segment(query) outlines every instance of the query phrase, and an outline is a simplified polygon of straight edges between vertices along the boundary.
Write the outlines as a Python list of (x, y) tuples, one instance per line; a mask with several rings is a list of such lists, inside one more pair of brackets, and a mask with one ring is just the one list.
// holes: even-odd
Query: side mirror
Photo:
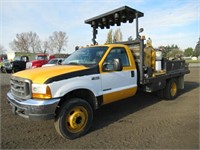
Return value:
[(62, 64), (62, 60), (59, 60), (58, 63), (58, 65), (61, 65)]
[(113, 59), (112, 63), (107, 63), (103, 64), (103, 71), (111, 72), (112, 71), (122, 71), (123, 68), (121, 59), (117, 58)]

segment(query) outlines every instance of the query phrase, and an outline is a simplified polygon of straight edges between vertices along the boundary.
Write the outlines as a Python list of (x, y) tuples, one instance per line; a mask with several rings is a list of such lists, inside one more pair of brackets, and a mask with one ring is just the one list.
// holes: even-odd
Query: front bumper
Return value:
[(6, 71), (11, 71), (13, 68), (10, 66), (6, 66), (4, 67)]
[(54, 119), (55, 115), (56, 107), (57, 107), (60, 100), (60, 98), (53, 99), (47, 100), (40, 100), (30, 99), (23, 101), (19, 101), (14, 98), (10, 91), (7, 94), (7, 98), (8, 102), (12, 107), (12, 112), (15, 114), (28, 119), (33, 120), (45, 120)]

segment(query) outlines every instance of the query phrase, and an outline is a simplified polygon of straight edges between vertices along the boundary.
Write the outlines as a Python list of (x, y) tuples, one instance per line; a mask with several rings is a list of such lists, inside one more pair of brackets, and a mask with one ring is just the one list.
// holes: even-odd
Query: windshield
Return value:
[(9, 60), (5, 59), (4, 58), (3, 63), (9, 63)]
[(67, 64), (80, 65), (86, 65), (87, 67), (87, 65), (91, 66), (89, 65), (94, 65), (98, 64), (98, 63), (101, 59), (108, 47), (104, 46), (102, 48), (102, 46), (100, 47), (89, 47), (80, 49), (74, 52), (74, 53), (64, 60), (62, 64), (67, 65)]
[(39, 55), (40, 56), (36, 56), (36, 60), (47, 60), (47, 56)]
[(57, 64), (58, 60), (59, 59), (52, 59), (47, 63), (50, 64)]
[(18, 56), (17, 55), (14, 59), (14, 61), (20, 61), (20, 57)]

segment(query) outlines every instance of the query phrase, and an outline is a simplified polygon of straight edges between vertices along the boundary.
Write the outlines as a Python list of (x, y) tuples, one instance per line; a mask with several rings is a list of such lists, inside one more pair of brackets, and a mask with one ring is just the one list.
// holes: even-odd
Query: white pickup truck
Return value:
[[(145, 40), (139, 36), (137, 31), (137, 38), (133, 41), (111, 44), (98, 45), (82, 48), (76, 51), (66, 59), (64, 61), (61, 65), (57, 66), (37, 68), (18, 72), (12, 75), (11, 80), (11, 89), (7, 94), (8, 101), (12, 107), (13, 113), (31, 120), (38, 120), (55, 119), (55, 127), (59, 134), (66, 138), (73, 139), (84, 135), (89, 129), (93, 120), (93, 112), (103, 105), (134, 96), (139, 89), (146, 92), (156, 92), (163, 93), (163, 97), (167, 99), (175, 99), (177, 96), (178, 89), (184, 89), (184, 75), (189, 72), (188, 68), (184, 60), (175, 60), (171, 61), (157, 56), (155, 51), (151, 44), (144, 44)], [(117, 16), (116, 13), (121, 14), (126, 14), (126, 18), (130, 20), (136, 19), (136, 26), (138, 26), (138, 17), (142, 17), (143, 13), (129, 7), (125, 6), (120, 8), (88, 20), (85, 22), (92, 25), (94, 31), (100, 26), (96, 25), (104, 18), (111, 18)], [(118, 19), (115, 23), (118, 24), (123, 20)], [(95, 45), (95, 40), (96, 34), (95, 32), (93, 39)], [(104, 24), (105, 28), (111, 24)], [(113, 21), (106, 21), (111, 23)]]

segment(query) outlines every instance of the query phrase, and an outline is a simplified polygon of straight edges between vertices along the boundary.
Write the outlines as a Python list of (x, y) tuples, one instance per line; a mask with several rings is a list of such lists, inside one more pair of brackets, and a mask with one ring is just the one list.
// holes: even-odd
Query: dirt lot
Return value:
[(159, 99), (152, 95), (147, 93), (139, 93), (134, 97), (109, 105), (103, 107), (95, 112), (95, 119), (92, 127), (88, 134), (76, 140), (70, 140), (64, 139), (57, 134), (54, 128), (53, 121), (28, 121), (18, 116), (14, 116), (11, 112), (11, 108), (6, 102), (6, 93), (9, 89), (9, 79), (10, 75), (6, 74), (1, 74), (1, 114), (1, 148), (4, 149), (78, 149), (95, 149), (99, 148), (115, 149), (136, 148), (141, 149), (145, 148), (152, 149), (175, 149), (199, 149), (199, 96), (200, 90), (199, 85), (199, 76), (200, 68), (191, 68), (191, 73), (185, 77), (185, 89), (181, 91), (178, 98), (173, 101), (167, 101)]

